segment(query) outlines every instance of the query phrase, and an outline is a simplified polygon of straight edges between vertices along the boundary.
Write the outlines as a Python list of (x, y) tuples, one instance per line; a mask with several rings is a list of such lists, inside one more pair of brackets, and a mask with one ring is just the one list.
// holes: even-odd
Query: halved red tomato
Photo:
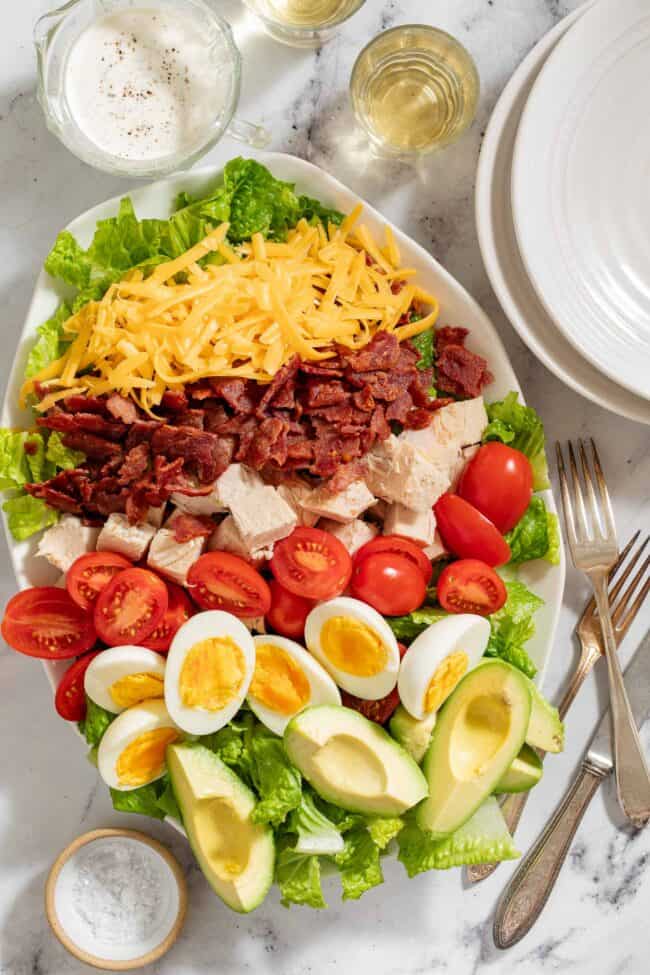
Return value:
[(75, 604), (65, 589), (47, 586), (30, 588), (15, 595), (7, 605), (1, 628), (2, 635), (9, 646), (23, 654), (44, 659), (69, 659), (87, 651), (95, 644), (97, 637), (92, 617)]
[(108, 552), (92, 552), (80, 556), (73, 564), (67, 573), (66, 582), (66, 588), (74, 602), (83, 609), (88, 610), (95, 602), (99, 594), (113, 577), (120, 572), (132, 567), (132, 563), (124, 557), (116, 553)]
[(445, 567), (440, 576), (437, 585), (437, 598), (443, 608), (452, 613), (471, 613), (486, 616), (498, 611), (506, 602), (507, 592), (504, 582), (494, 570), (484, 562), (474, 559), (462, 559), (454, 562)]
[(348, 551), (339, 539), (327, 532), (317, 528), (297, 527), (289, 536), (276, 543), (270, 565), (271, 571), (279, 583), (292, 593), (309, 599), (326, 600), (341, 594), (347, 586), (352, 572), (352, 562)]
[(464, 469), (457, 488), (458, 494), (476, 508), (503, 533), (510, 531), (522, 517), (531, 500), (533, 488), (533, 472), (528, 458), (520, 451), (495, 441), (483, 445)]
[(509, 561), (511, 553), (508, 544), (495, 526), (471, 504), (459, 496), (447, 493), (442, 495), (433, 507), (439, 531), (446, 548), (460, 558), (478, 559), (493, 567), (504, 564)]
[(168, 652), (173, 638), (180, 626), (188, 620), (194, 613), (194, 608), (183, 588), (168, 581), (167, 585), (168, 595), (168, 607), (161, 621), (147, 638), (141, 641), (142, 646), (164, 654)]
[(426, 585), (422, 574), (416, 563), (403, 556), (386, 551), (368, 556), (355, 566), (350, 583), (351, 592), (353, 596), (364, 601), (386, 616), (398, 616), (407, 614), (418, 608), (424, 601), (426, 594)]
[(423, 574), (426, 585), (430, 582), (432, 575), (432, 564), (419, 546), (407, 538), (397, 535), (383, 535), (375, 538), (366, 543), (358, 549), (353, 558), (353, 567), (357, 565), (369, 555), (381, 552), (389, 552), (402, 555), (415, 563)]
[(65, 672), (57, 688), (55, 696), (55, 706), (58, 713), (64, 720), (77, 722), (83, 720), (86, 714), (86, 701), (84, 689), (84, 675), (89, 664), (102, 650), (88, 653), (72, 663)]
[(229, 612), (240, 618), (252, 618), (266, 615), (271, 603), (271, 595), (268, 584), (260, 574), (245, 560), (231, 553), (215, 551), (202, 555), (191, 568), (188, 575), (188, 587), (191, 597), (201, 608)]
[(275, 578), (268, 583), (271, 593), (271, 605), (266, 615), (266, 619), (270, 627), (277, 633), (283, 636), (295, 639), (301, 639), (304, 633), (305, 620), (316, 602), (297, 595), (284, 588)]
[(95, 603), (94, 616), (95, 627), (100, 638), (110, 646), (125, 644), (138, 644), (149, 636), (160, 623), (168, 607), (168, 597), (167, 586), (159, 577), (149, 570), (134, 567), (123, 571), (114, 576), (99, 595)]
[(397, 708), (401, 700), (396, 686), (388, 695), (381, 699), (377, 700), (367, 700), (356, 697), (344, 691), (341, 691), (342, 704), (347, 707), (357, 711), (369, 720), (381, 724), (385, 724), (389, 719)]

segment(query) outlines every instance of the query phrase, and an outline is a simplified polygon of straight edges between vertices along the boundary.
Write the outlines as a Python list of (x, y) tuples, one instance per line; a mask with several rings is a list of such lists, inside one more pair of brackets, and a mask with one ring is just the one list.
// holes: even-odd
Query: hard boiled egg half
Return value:
[(320, 662), (339, 686), (351, 694), (367, 700), (383, 699), (396, 685), (399, 666), (399, 651), (395, 636), (383, 617), (373, 608), (361, 601), (347, 597), (339, 597), (317, 605), (307, 616), (305, 627), (305, 641), (309, 650)]
[(202, 735), (214, 732), (226, 725), (236, 713), (246, 697), (255, 667), (255, 650), (252, 636), (244, 624), (233, 615), (220, 611), (207, 611), (195, 615), (181, 626), (174, 637), (167, 657), (164, 692), (167, 708), (174, 722), (182, 729), (191, 734)]
[(340, 692), (334, 681), (312, 654), (290, 639), (272, 635), (254, 636), (256, 655), (254, 675), (248, 691), (248, 704), (259, 720), (277, 735), (282, 735), (286, 726), (292, 717), (308, 706), (321, 705), (339, 705), (341, 701)]
[(152, 700), (145, 703), (136, 705), (120, 713), (105, 731), (98, 746), (97, 763), (100, 775), (109, 787), (122, 791), (129, 791), (150, 783), (161, 777), (166, 771), (166, 747), (180, 738), (181, 734), (172, 721), (163, 700)]
[(84, 681), (84, 689), (89, 698), (101, 707), (117, 715), (136, 704), (153, 699), (164, 698), (165, 658), (159, 654), (146, 648), (133, 645), (124, 645), (106, 649), (93, 659), (85, 672)]
[(438, 710), (463, 677), (480, 662), (487, 646), (490, 633), (490, 623), (483, 617), (471, 614), (459, 614), (447, 617), (431, 625), (415, 639), (402, 659), (399, 671), (398, 690), (402, 704), (413, 718), (420, 720)]

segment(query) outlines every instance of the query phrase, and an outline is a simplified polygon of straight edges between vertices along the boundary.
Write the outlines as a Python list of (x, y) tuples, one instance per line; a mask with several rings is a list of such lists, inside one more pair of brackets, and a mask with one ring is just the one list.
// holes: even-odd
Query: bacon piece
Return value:
[(444, 347), (437, 359), (437, 386), (440, 390), (462, 398), (473, 398), (479, 396), (485, 386), (492, 382), (493, 378), (487, 367), (487, 363), (484, 358), (459, 345), (450, 344)]
[(25, 490), (32, 496), (42, 500), (52, 508), (69, 513), (80, 514), (82, 509), (79, 501), (69, 495), (50, 486), (49, 482), (45, 482), (41, 484), (25, 484)]
[(348, 368), (356, 372), (368, 372), (378, 370), (392, 370), (399, 363), (400, 349), (397, 339), (391, 332), (378, 332), (370, 343), (358, 351), (352, 351), (339, 347), (339, 355)]
[(86, 432), (115, 442), (121, 439), (126, 435), (126, 430), (123, 424), (115, 421), (107, 420), (95, 413), (82, 413), (70, 414), (62, 412), (58, 412), (38, 418), (37, 422), (40, 426), (63, 433), (73, 433)]
[(214, 532), (215, 525), (210, 518), (190, 515), (191, 514), (181, 513), (175, 517), (172, 523), (172, 528), (175, 541), (179, 544), (189, 541), (195, 538), (207, 538)]
[(350, 394), (341, 381), (335, 380), (324, 381), (315, 379), (310, 379), (307, 384), (306, 395), (306, 407), (310, 409), (318, 407), (329, 406), (348, 402)]
[(188, 397), (183, 389), (166, 390), (162, 397), (161, 405), (164, 409), (173, 412), (182, 412), (188, 408)]
[(111, 415), (116, 419), (127, 425), (134, 423), (138, 418), (138, 411), (134, 403), (130, 400), (117, 393), (113, 393), (106, 399), (106, 408)]
[(72, 431), (63, 435), (62, 440), (64, 446), (74, 450), (78, 450), (90, 457), (104, 459), (112, 455), (122, 457), (122, 449), (120, 445), (113, 442), (83, 431)]
[(263, 416), (270, 405), (288, 383), (293, 382), (300, 366), (300, 361), (298, 356), (294, 356), (280, 368), (266, 388), (264, 393), (257, 407), (257, 416)]
[(213, 482), (228, 466), (232, 457), (233, 443), (230, 438), (222, 438), (215, 434), (204, 431), (199, 431), (191, 427), (183, 427), (161, 426), (153, 435), (151, 443), (152, 452), (156, 455), (163, 455), (172, 459), (181, 458), (197, 471), (199, 481), (204, 483)]
[(107, 401), (103, 398), (91, 396), (75, 395), (63, 399), (63, 405), (65, 410), (71, 413), (78, 413), (82, 412), (89, 413), (97, 413), (102, 415), (106, 415), (107, 409)]
[(125, 448), (128, 450), (140, 443), (146, 442), (150, 443), (155, 432), (163, 425), (162, 421), (154, 420), (139, 420), (130, 426), (126, 437)]
[(244, 379), (236, 378), (212, 378), (208, 380), (213, 395), (224, 400), (236, 413), (242, 413), (247, 415), (253, 413), (256, 407), (256, 399), (252, 392), (253, 388)]
[(469, 333), (468, 329), (462, 327), (444, 326), (436, 330), (435, 335), (436, 352), (438, 356), (450, 345), (457, 345), (464, 346), (466, 338)]
[(146, 443), (142, 443), (129, 450), (119, 470), (118, 479), (121, 484), (128, 484), (140, 478), (147, 471), (149, 464), (149, 445)]

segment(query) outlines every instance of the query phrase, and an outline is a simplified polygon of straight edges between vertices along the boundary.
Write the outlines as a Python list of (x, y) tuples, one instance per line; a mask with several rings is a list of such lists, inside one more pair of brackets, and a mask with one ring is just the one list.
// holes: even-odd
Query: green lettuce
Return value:
[(432, 834), (420, 829), (411, 816), (397, 839), (399, 850), (398, 858), (403, 864), (410, 878), (422, 872), (434, 869), (446, 869), (459, 866), (495, 862), (517, 858), (520, 854), (516, 849), (497, 801), (494, 797), (489, 797), (465, 824), (453, 833), (441, 839), (435, 839)]
[(367, 823), (367, 829), (373, 841), (380, 850), (385, 850), (389, 844), (398, 834), (404, 826), (404, 821), (398, 817), (381, 817), (377, 816), (369, 819)]
[(77, 467), (85, 461), (85, 455), (83, 452), (64, 446), (60, 432), (52, 431), (49, 436), (45, 453), (46, 460), (56, 469), (62, 470), (73, 469)]
[(325, 814), (317, 808), (311, 792), (303, 791), (300, 805), (290, 813), (287, 830), (298, 834), (295, 849), (297, 853), (316, 855), (331, 855), (339, 853), (343, 850), (344, 843), (341, 834), (337, 828)]
[(79, 244), (70, 231), (64, 230), (58, 234), (54, 245), (45, 261), (45, 269), (50, 276), (78, 289), (83, 288), (89, 284), (92, 271), (92, 261), (88, 254)]
[(556, 515), (548, 511), (542, 497), (535, 495), (521, 519), (505, 537), (510, 547), (511, 553), (510, 561), (514, 566), (526, 561), (542, 558), (554, 564), (559, 562), (560, 549), (558, 524)]
[(45, 322), (37, 328), (37, 339), (29, 354), (25, 370), (25, 379), (30, 378), (42, 370), (53, 361), (61, 357), (69, 343), (65, 338), (63, 332), (63, 325), (73, 312), (68, 302), (62, 302), (52, 316)]
[(58, 513), (47, 505), (43, 500), (35, 498), (27, 494), (23, 494), (15, 498), (11, 498), (3, 503), (2, 507), (7, 517), (7, 523), (13, 538), (19, 541), (25, 540), (36, 533), (52, 526), (58, 519)]
[(413, 337), (411, 341), (418, 352), (420, 357), (416, 364), (419, 369), (425, 369), (430, 368), (434, 365), (435, 353), (435, 340), (433, 328)]
[(169, 815), (181, 823), (181, 815), (173, 792), (168, 774), (166, 772), (162, 777), (153, 782), (135, 789), (124, 791), (111, 788), (110, 793), (114, 809), (121, 812), (140, 814), (159, 819), (164, 819)]
[(486, 652), (487, 656), (498, 657), (515, 666), (530, 678), (535, 676), (537, 669), (525, 649), (525, 644), (535, 633), (534, 615), (544, 604), (542, 599), (532, 592), (519, 580), (506, 581), (507, 600), (503, 607), (489, 617), (491, 632)]
[(439, 606), (425, 605), (407, 615), (395, 617), (387, 617), (386, 621), (399, 641), (410, 642), (431, 625), (446, 617), (448, 613)]
[(302, 784), (301, 775), (288, 758), (281, 738), (274, 735), (259, 723), (254, 729), (250, 739), (253, 784), (260, 798), (251, 816), (254, 822), (278, 826), (283, 822), (289, 813), (300, 805), (302, 798)]
[(344, 835), (345, 844), (343, 851), (333, 858), (339, 870), (341, 878), (343, 900), (357, 899), (369, 889), (383, 883), (383, 876), (380, 863), (380, 849), (367, 828), (359, 827), (351, 830)]
[(19, 431), (7, 428), (0, 428), (0, 491), (13, 490), (23, 488), (25, 484), (41, 480), (43, 472), (45, 456), (45, 449), (42, 435), (38, 433)]
[(278, 844), (275, 869), (275, 880), (280, 890), (283, 905), (288, 907), (292, 904), (302, 905), (317, 909), (328, 908), (322, 892), (320, 860), (318, 856), (299, 853), (292, 846), (289, 840), (285, 839)]
[(534, 490), (549, 488), (548, 468), (545, 450), (545, 437), (543, 423), (534, 409), (518, 402), (518, 393), (513, 391), (508, 394), (504, 400), (491, 403), (486, 406), (489, 422), (483, 436), (483, 441), (500, 440), (521, 451), (527, 456), (532, 466), (534, 479)]
[(157, 798), (157, 805), (164, 815), (168, 816), (182, 824), (182, 815), (175, 796), (169, 776), (165, 776), (165, 785), (161, 793)]
[(86, 715), (84, 719), (78, 723), (79, 730), (91, 747), (97, 746), (107, 728), (115, 718), (117, 716), (98, 705), (90, 698), (86, 695)]

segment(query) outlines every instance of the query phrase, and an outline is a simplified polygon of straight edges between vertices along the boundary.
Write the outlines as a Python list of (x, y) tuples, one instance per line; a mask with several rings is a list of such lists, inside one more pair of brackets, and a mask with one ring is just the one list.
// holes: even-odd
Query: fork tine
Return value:
[(569, 460), (572, 478), (575, 508), (577, 512), (577, 523), (576, 534), (579, 541), (586, 541), (589, 537), (589, 529), (583, 496), (573, 444), (570, 440), (568, 443)]
[(583, 479), (587, 490), (588, 504), (594, 536), (599, 536), (604, 539), (603, 527), (601, 523), (599, 507), (594, 488), (593, 481), (583, 441), (579, 439), (578, 444)]
[(577, 542), (575, 530), (573, 511), (562, 449), (561, 443), (556, 442), (556, 453), (558, 472), (560, 483), (565, 526), (568, 541), (572, 554)]
[[(628, 600), (634, 588), (631, 583), (619, 602), (615, 607), (615, 602), (623, 585), (645, 550), (649, 540), (647, 536), (630, 561), (621, 577), (609, 591), (609, 602), (612, 609), (616, 608), (619, 612), (625, 609), (624, 600)], [(648, 563), (648, 559), (640, 571), (641, 575)], [(639, 573), (637, 573), (637, 578), (635, 584), (638, 584)]]
[[(619, 555), (618, 559), (610, 571), (608, 578), (610, 583), (612, 582), (625, 559), (640, 536), (640, 529), (635, 532)], [(581, 623), (596, 611), (595, 598), (592, 596), (586, 605), (580, 618), (577, 625)], [(610, 591), (610, 605), (620, 590), (620, 585), (618, 582)], [(625, 574), (620, 582), (626, 579), (629, 572), (626, 568)], [(630, 569), (632, 568), (638, 559), (636, 555)], [(643, 547), (647, 544), (647, 538), (646, 540)]]
[(593, 463), (603, 504), (603, 526), (607, 536), (611, 539), (615, 539), (616, 531), (614, 517), (609, 494), (595, 442), (590, 438), (593, 456)]
[(647, 578), (643, 587), (635, 599), (621, 624), (616, 627), (617, 631), (620, 635), (619, 639), (623, 638), (642, 606), (650, 591), (650, 578)]
[(631, 597), (647, 572), (650, 565), (650, 556), (645, 559), (643, 564), (637, 572), (627, 588), (615, 610), (612, 614), (612, 621), (615, 625), (624, 612)]

